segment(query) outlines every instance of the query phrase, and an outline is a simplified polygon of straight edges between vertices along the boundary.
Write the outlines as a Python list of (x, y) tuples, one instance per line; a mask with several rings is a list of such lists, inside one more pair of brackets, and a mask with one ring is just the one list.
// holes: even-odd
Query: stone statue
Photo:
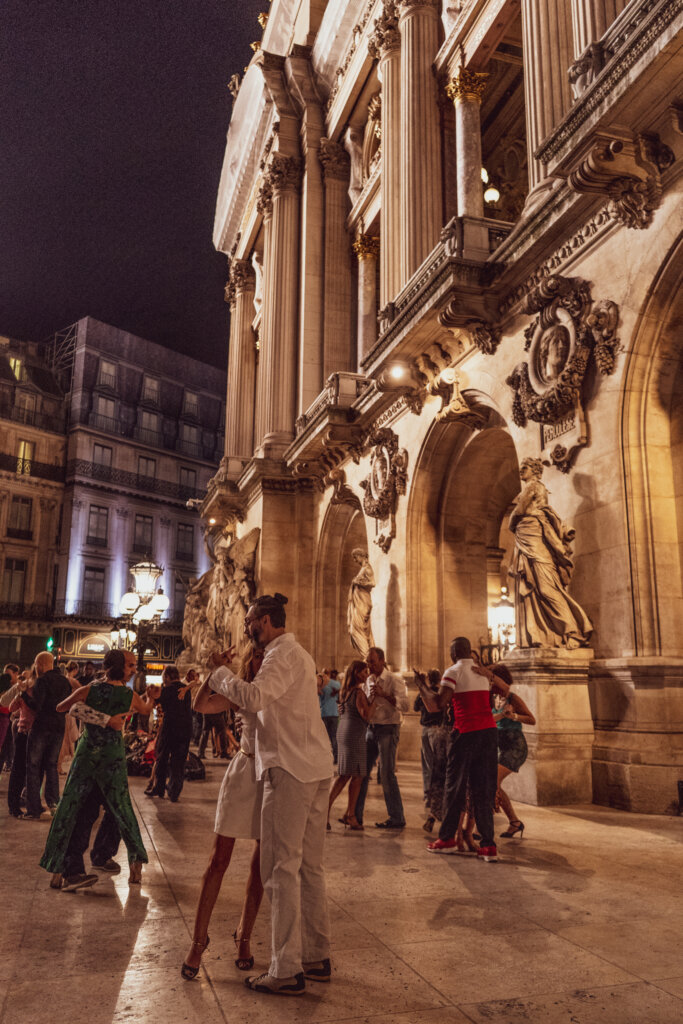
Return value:
[(571, 545), (575, 532), (564, 525), (557, 514), (548, 504), (548, 492), (541, 480), (543, 465), (539, 459), (526, 458), (521, 464), (520, 476), (524, 486), (517, 498), (510, 518), (509, 527), (515, 538), (515, 547), (509, 572), (514, 581), (514, 591), (517, 626), (517, 642), (519, 647), (565, 647), (569, 649), (587, 646), (593, 627), (587, 615), (567, 591), (573, 568)]
[(358, 571), (351, 583), (349, 591), (347, 617), (349, 635), (353, 646), (359, 653), (362, 659), (366, 658), (370, 647), (374, 645), (371, 626), (371, 618), (372, 606), (371, 591), (375, 585), (375, 577), (366, 551), (359, 548), (353, 550), (352, 555), (358, 566)]

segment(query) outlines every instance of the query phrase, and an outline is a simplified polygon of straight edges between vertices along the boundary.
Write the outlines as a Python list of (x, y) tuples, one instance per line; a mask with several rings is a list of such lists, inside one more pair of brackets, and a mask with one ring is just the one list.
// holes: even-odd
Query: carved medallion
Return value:
[(602, 375), (612, 373), (619, 342), (616, 333), (619, 315), (617, 306), (607, 299), (593, 304), (588, 282), (551, 275), (530, 292), (522, 307), (524, 313), (539, 313), (525, 331), (528, 362), (519, 364), (506, 381), (514, 391), (513, 418), (517, 426), (524, 427), (529, 419), (541, 424), (541, 445), (544, 463), (555, 465), (564, 472), (568, 472), (574, 452), (588, 441), (581, 399), (582, 386), (591, 355), (594, 354), (598, 369)]
[(399, 448), (397, 435), (389, 428), (379, 428), (372, 432), (367, 441), (373, 446), (370, 462), (370, 474), (360, 485), (364, 489), (363, 508), (365, 514), (376, 520), (376, 531), (375, 542), (386, 554), (395, 535), (395, 516), (399, 496), (406, 493), (408, 454), (406, 450)]

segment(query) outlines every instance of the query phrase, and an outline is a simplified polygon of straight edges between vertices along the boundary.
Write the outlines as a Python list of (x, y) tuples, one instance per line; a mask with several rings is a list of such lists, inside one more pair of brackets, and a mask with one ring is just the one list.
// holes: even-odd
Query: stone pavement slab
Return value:
[[(341, 1021), (351, 1024), (496, 1024), (679, 1024), (683, 1020), (682, 901), (674, 883), (683, 869), (683, 822), (679, 819), (633, 815), (596, 807), (535, 808), (518, 805), (526, 827), (523, 840), (499, 841), (500, 863), (487, 865), (467, 856), (436, 857), (426, 852), (419, 770), (402, 764), (399, 773), (409, 825), (404, 832), (385, 834), (371, 827), (385, 816), (380, 787), (371, 785), (364, 833), (345, 832), (334, 814), (326, 843), (326, 865), (332, 922), (333, 984), (309, 985), (305, 997), (286, 1000), (249, 993), (235, 965), (232, 933), (238, 921), (252, 844), (238, 841), (211, 924), (211, 944), (197, 980), (188, 984), (178, 972), (189, 945), (199, 884), (211, 847), (215, 802), (224, 767), (208, 761), (207, 782), (187, 784), (177, 805), (143, 797), (144, 779), (131, 779), (131, 789), (150, 859), (140, 890), (128, 887), (125, 850), (117, 855), (124, 871), (118, 876), (104, 876), (92, 890), (68, 894), (49, 890), (47, 874), (37, 867), (48, 825), (3, 818), (0, 840), (3, 874), (0, 937), (0, 1024), (34, 1024), (44, 1018), (54, 1024), (262, 1024), (328, 1024)], [(269, 909), (265, 902), (251, 942), (258, 972), (267, 969), (269, 956)], [(7, 775), (0, 777), (0, 799), (5, 800)]]

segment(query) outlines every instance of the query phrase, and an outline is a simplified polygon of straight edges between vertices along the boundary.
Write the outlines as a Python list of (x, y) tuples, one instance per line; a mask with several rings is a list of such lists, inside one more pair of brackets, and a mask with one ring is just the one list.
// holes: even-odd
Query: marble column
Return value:
[(392, 0), (385, 0), (382, 13), (375, 23), (375, 30), (369, 42), (370, 57), (379, 58), (379, 75), (382, 85), (381, 130), (382, 161), (381, 165), (380, 262), (380, 304), (382, 308), (395, 299), (402, 285), (400, 258), (401, 218), (401, 125), (400, 114), (401, 77), (400, 36), (396, 6)]
[(456, 160), (456, 178), (457, 212), (460, 217), (482, 218), (484, 213), (483, 191), (481, 178), (482, 156), (480, 116), (480, 107), (487, 75), (473, 72), (462, 67), (447, 86), (447, 94), (453, 100), (455, 108)]
[(271, 263), (272, 249), (272, 188), (269, 180), (265, 176), (258, 191), (257, 208), (263, 219), (262, 298), (260, 332), (257, 344), (258, 355), (256, 369), (256, 396), (254, 418), (254, 448), (262, 455), (261, 446), (265, 432), (264, 411), (269, 400), (269, 385), (265, 375), (264, 342), (269, 335), (269, 319), (271, 319), (271, 308), (266, 299), (269, 279), (273, 272)]
[(249, 260), (232, 260), (228, 296), (230, 300), (231, 321), (226, 406), (225, 455), (228, 459), (249, 459), (253, 453), (253, 420), (255, 373), (255, 341), (252, 326), (254, 315), (255, 274)]
[(604, 34), (619, 14), (624, 10), (630, 0), (572, 0), (572, 16), (574, 47), (574, 55), (577, 59), (591, 44), (597, 42)]
[(349, 158), (342, 145), (323, 138), (320, 144), (319, 157), (323, 168), (325, 193), (324, 284), (323, 375), (323, 385), (334, 371), (355, 371), (356, 360), (352, 323), (352, 286), (350, 245), (346, 224), (349, 206), (348, 194), (350, 167)]
[(432, 65), (439, 47), (439, 20), (437, 0), (399, 0), (401, 90), (401, 285), (406, 283), (438, 242), (443, 222), (441, 140), (437, 82)]
[(369, 354), (377, 339), (377, 261), (380, 250), (380, 237), (360, 234), (353, 243), (353, 249), (358, 259), (358, 305), (357, 328), (358, 370), (363, 359)]
[(539, 145), (560, 121), (571, 107), (571, 95), (567, 71), (573, 59), (571, 6), (563, 0), (522, 0), (523, 56), (530, 197), (527, 200), (527, 208), (536, 200), (538, 192), (543, 193), (549, 184), (543, 164), (536, 160), (534, 154)]
[(299, 159), (276, 152), (271, 156), (267, 176), (272, 192), (272, 207), (264, 285), (264, 325), (261, 348), (261, 410), (263, 425), (262, 454), (267, 457), (280, 457), (294, 436), (296, 409), (298, 300), (299, 266), (299, 226), (301, 164)]

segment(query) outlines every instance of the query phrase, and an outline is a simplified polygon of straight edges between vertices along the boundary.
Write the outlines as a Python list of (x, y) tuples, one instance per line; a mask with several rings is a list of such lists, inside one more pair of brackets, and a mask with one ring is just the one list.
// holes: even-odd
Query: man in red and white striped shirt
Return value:
[(476, 823), (482, 838), (478, 854), (484, 861), (496, 861), (497, 852), (493, 837), (493, 812), (497, 781), (497, 730), (490, 706), (489, 687), (492, 682), (496, 691), (507, 695), (509, 686), (488, 670), (474, 664), (469, 639), (458, 636), (451, 645), (451, 653), (454, 663), (444, 674), (437, 694), (419, 686), (423, 701), (430, 711), (443, 710), (450, 701), (453, 707), (454, 727), (449, 742), (444, 799), (445, 812), (437, 840), (427, 846), (432, 853), (458, 853), (455, 837), (461, 816), (466, 807), (467, 787), (469, 781)]

